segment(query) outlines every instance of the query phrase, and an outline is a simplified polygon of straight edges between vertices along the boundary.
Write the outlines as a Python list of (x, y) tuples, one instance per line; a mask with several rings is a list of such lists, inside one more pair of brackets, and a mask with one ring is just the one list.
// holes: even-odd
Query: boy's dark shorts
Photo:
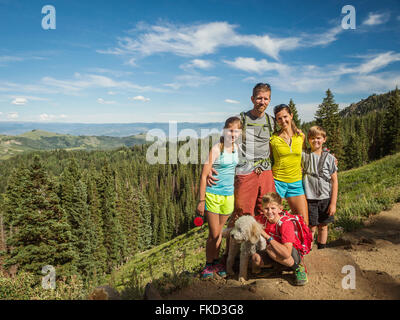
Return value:
[[(264, 265), (267, 265), (271, 263), (276, 262), (271, 258), (270, 258), (266, 250), (262, 250), (264, 251), (258, 251), (255, 253), (259, 254), (262, 260)], [(296, 264), (300, 264), (301, 262), (301, 257), (297, 249), (293, 246), (292, 248), (292, 252), (291, 256), (293, 257), (294, 261)]]
[(310, 226), (317, 226), (321, 224), (326, 224), (333, 223), (334, 221), (334, 216), (329, 216), (329, 214), (327, 213), (330, 202), (330, 199), (325, 199), (321, 200), (307, 200), (308, 206), (309, 222)]

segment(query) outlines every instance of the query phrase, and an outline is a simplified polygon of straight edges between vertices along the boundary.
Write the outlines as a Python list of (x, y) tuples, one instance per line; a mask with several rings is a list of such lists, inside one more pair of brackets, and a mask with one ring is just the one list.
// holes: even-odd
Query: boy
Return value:
[(303, 183), (308, 204), (309, 216), (309, 224), (314, 238), (315, 233), (318, 227), (318, 234), (317, 243), (318, 249), (322, 249), (326, 247), (328, 235), (328, 224), (334, 222), (334, 215), (336, 212), (336, 207), (338, 191), (337, 167), (335, 163), (335, 159), (333, 155), (323, 150), (323, 145), (326, 141), (326, 133), (320, 126), (314, 126), (309, 129), (307, 138), (311, 148), (311, 152), (303, 152), (302, 157), (303, 179)]
[(293, 222), (285, 220), (279, 227), (279, 222), (281, 217), (281, 213), (283, 209), (282, 200), (278, 193), (272, 192), (263, 196), (262, 200), (263, 214), (256, 216), (256, 220), (264, 227), (262, 235), (267, 241), (267, 247), (265, 251), (255, 253), (252, 257), (253, 269), (255, 271), (262, 266), (268, 264), (269, 258), (285, 266), (289, 267), (294, 271), (295, 281), (295, 285), (301, 286), (306, 284), (308, 281), (304, 266), (301, 265), (301, 257), (298, 249), (301, 245), (300, 241), (296, 236)]

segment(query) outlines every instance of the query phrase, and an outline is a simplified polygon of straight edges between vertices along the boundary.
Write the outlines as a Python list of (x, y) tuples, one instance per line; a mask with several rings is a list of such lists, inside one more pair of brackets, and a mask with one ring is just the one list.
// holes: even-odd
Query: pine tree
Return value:
[(158, 242), (161, 244), (165, 242), (168, 239), (167, 234), (168, 225), (167, 224), (166, 209), (163, 205), (160, 211), (160, 220), (159, 233)]
[(296, 106), (293, 101), (294, 100), (290, 99), (289, 105), (288, 105), (293, 115), (293, 121), (298, 129), (299, 128), (301, 127), (301, 120), (299, 119), (298, 112)]
[(98, 193), (96, 185), (96, 180), (95, 169), (92, 163), (85, 179), (87, 187), (87, 200), (90, 219), (93, 229), (93, 237), (91, 240), (94, 250), (93, 254), (94, 268), (94, 274), (99, 275), (106, 271), (107, 252), (104, 246), (103, 224), (103, 220), (101, 216), (100, 206), (100, 202)]
[(344, 159), (343, 154), (343, 144), (340, 128), (339, 106), (335, 103), (333, 93), (328, 89), (326, 92), (326, 96), (323, 100), (322, 104), (320, 104), (316, 112), (315, 118), (316, 120), (316, 125), (320, 126), (326, 131), (327, 135), (327, 140), (326, 145), (335, 155), (339, 162), (339, 166), (341, 166)]
[(151, 245), (152, 235), (151, 217), (150, 206), (147, 200), (141, 192), (138, 192), (139, 208), (139, 215), (138, 238), (138, 247), (139, 251), (143, 251), (149, 249)]
[(122, 262), (124, 255), (123, 248), (124, 250), (124, 243), (122, 235), (122, 229), (116, 209), (116, 200), (114, 174), (110, 166), (109, 162), (105, 159), (100, 175), (98, 185), (100, 204), (100, 210), (103, 221), (104, 248), (106, 248), (107, 256), (107, 272), (111, 272), (113, 267)]
[(95, 268), (95, 263), (93, 256), (95, 249), (92, 241), (95, 235), (94, 227), (90, 220), (90, 216), (87, 201), (87, 191), (85, 183), (82, 180), (82, 176), (80, 168), (76, 160), (71, 159), (61, 175), (60, 194), (61, 205), (66, 213), (67, 220), (71, 227), (73, 245), (78, 257), (75, 263), (79, 273), (86, 279), (91, 277)]
[(389, 99), (389, 103), (386, 109), (384, 116), (383, 130), (384, 140), (384, 144), (383, 149), (384, 155), (394, 154), (400, 151), (400, 91), (396, 86), (396, 89)]
[[(55, 267), (57, 276), (64, 276), (71, 275), (76, 273), (73, 262), (76, 257), (71, 241), (71, 231), (64, 212), (59, 203), (59, 199), (56, 192), (56, 185), (48, 176), (39, 158), (36, 154), (33, 163), (26, 172), (22, 167), (21, 171), (16, 173), (17, 176), (23, 177), (23, 181), (19, 185), (22, 197), (17, 197), (13, 194), (14, 188), (7, 189), (6, 196), (8, 200), (7, 209), (9, 216), (9, 223), (13, 226), (13, 231), (8, 240), (8, 244), (10, 247), (10, 253), (6, 261), (6, 266), (19, 265), (20, 269), (37, 274), (41, 274), (42, 266), (51, 265)], [(19, 201), (19, 203), (10, 203), (11, 199)], [(14, 207), (15, 211), (10, 212)]]
[(357, 148), (359, 155), (359, 160), (357, 166), (361, 166), (366, 164), (368, 160), (368, 150), (369, 146), (368, 144), (368, 140), (364, 124), (362, 119), (358, 118), (357, 117), (355, 124), (355, 132), (358, 137), (358, 148)]

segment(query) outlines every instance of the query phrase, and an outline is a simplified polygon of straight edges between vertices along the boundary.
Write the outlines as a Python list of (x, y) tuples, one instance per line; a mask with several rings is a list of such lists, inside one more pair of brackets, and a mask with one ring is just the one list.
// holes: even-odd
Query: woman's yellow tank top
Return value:
[(274, 179), (284, 182), (288, 183), (292, 183), (298, 181), (302, 179), (301, 163), (303, 140), (303, 135), (293, 135), (291, 145), (289, 145), (284, 139), (280, 137), (275, 133), (270, 139), (271, 148), (274, 160), (274, 164), (272, 168), (273, 175)]

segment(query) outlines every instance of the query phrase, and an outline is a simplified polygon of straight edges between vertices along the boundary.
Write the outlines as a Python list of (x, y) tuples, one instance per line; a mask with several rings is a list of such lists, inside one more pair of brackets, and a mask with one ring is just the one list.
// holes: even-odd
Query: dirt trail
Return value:
[[(194, 285), (168, 295), (166, 299), (198, 300), (207, 299), (245, 300), (292, 299), (383, 299), (400, 299), (400, 204), (395, 204), (391, 210), (383, 212), (369, 219), (366, 223), (364, 228), (352, 233), (345, 234), (341, 239), (330, 244), (329, 248), (319, 250), (315, 247), (304, 259), (308, 270), (309, 283), (303, 287), (296, 287), (291, 284), (293, 275), (289, 272), (275, 273), (264, 269), (262, 277), (255, 278), (250, 272), (249, 279), (244, 285), (233, 279), (194, 280)], [(355, 280), (355, 289), (343, 289), (342, 280), (349, 273), (342, 273), (343, 266), (354, 266), (356, 275)]]

